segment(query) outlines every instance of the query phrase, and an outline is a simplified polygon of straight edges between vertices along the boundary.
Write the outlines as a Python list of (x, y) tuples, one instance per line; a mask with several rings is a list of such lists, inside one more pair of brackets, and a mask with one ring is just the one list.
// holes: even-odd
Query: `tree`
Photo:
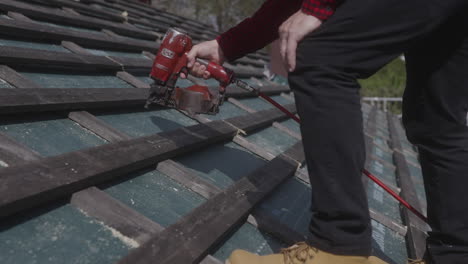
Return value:
[[(393, 61), (387, 65), (375, 74), (369, 78), (364, 80), (358, 80), (362, 87), (361, 91), (361, 95), (365, 97), (402, 97), (406, 84), (406, 75), (405, 62), (399, 58)], [(401, 104), (389, 104), (389, 110), (397, 114), (401, 114)]]
[(374, 75), (367, 79), (359, 81), (362, 87), (361, 92), (362, 96), (375, 97), (402, 97), (403, 93), (406, 83), (406, 77), (405, 62), (400, 59), (396, 59), (384, 67)]

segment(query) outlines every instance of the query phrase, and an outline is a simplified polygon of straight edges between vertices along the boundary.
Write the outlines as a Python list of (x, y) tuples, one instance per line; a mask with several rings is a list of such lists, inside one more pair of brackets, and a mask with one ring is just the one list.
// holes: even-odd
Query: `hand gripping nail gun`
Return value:
[(187, 53), (192, 49), (192, 40), (186, 32), (176, 28), (170, 28), (167, 32), (164, 38), (154, 61), (151, 73), (151, 77), (154, 81), (151, 87), (149, 96), (146, 105), (147, 108), (154, 104), (184, 110), (192, 114), (215, 114), (219, 112), (219, 106), (223, 103), (226, 87), (234, 81), (234, 73), (230, 70), (223, 67), (215, 63), (197, 59), (197, 62), (205, 66), (207, 71), (210, 72), (212, 78), (216, 79), (219, 83), (219, 88), (215, 89), (205, 86), (195, 85), (185, 88), (176, 87), (176, 82), (181, 72), (188, 74), (187, 65)]

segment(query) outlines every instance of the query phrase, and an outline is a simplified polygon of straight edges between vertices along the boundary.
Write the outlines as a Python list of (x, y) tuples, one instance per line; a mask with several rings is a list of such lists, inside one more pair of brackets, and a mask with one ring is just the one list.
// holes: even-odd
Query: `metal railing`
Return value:
[[(402, 98), (398, 97), (364, 97), (363, 96), (362, 101), (378, 108), (385, 112), (392, 110), (398, 112), (396, 113), (401, 119)], [(467, 116), (467, 123), (466, 123), (468, 126), (468, 113)]]
[(381, 110), (385, 112), (392, 110), (394, 111), (398, 109), (401, 110), (402, 104), (402, 98), (400, 97), (364, 97), (363, 96), (362, 101), (376, 107)]

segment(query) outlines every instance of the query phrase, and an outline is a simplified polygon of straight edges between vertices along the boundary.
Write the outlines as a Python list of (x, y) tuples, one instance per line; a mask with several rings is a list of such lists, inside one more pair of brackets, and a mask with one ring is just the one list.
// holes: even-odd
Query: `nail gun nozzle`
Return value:
[(243, 81), (237, 79), (236, 81), (235, 79), (235, 84), (239, 87), (253, 93), (258, 94), (259, 92), (259, 90), (258, 89), (251, 86), (247, 83)]

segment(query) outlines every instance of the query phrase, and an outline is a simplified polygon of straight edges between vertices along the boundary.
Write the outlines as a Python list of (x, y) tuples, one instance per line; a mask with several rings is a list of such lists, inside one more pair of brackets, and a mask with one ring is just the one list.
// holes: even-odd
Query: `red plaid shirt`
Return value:
[(302, 4), (302, 8), (301, 6), (303, 12), (316, 17), (321, 20), (325, 20), (329, 18), (334, 12), (338, 4), (338, 0), (303, 0)]
[(273, 41), (278, 38), (278, 28), (283, 22), (300, 9), (305, 13), (316, 17), (321, 20), (326, 20), (333, 14), (338, 4), (341, 0), (267, 0), (255, 14), (251, 17), (246, 19), (234, 27), (219, 36), (217, 40), (226, 58), (230, 61), (234, 60), (246, 54), (262, 48)]

